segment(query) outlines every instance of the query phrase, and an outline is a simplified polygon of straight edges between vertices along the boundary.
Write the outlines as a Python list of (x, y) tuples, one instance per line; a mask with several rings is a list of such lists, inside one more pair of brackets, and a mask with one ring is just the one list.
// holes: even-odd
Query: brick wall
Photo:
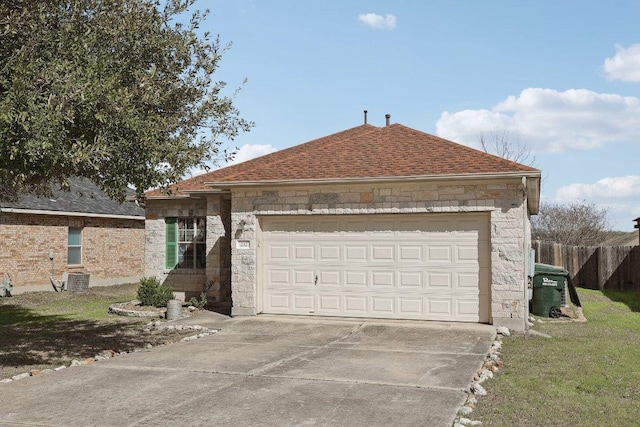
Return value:
[[(0, 274), (4, 276), (5, 272), (10, 272), (15, 286), (23, 286), (48, 284), (53, 267), (53, 276), (59, 279), (64, 271), (71, 272), (83, 271), (91, 274), (91, 284), (121, 282), (125, 279), (139, 279), (144, 273), (144, 220), (79, 217), (10, 213), (0, 213)], [(82, 227), (82, 266), (67, 266), (68, 227)], [(48, 259), (50, 249), (54, 255), (53, 263)]]

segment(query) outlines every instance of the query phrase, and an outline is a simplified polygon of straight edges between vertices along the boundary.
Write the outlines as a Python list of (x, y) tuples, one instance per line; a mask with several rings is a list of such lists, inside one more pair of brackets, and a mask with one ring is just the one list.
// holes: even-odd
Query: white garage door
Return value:
[(262, 231), (260, 248), (262, 309), (263, 313), (437, 320), (477, 322), (489, 322), (489, 293), (490, 259), (488, 214), (398, 214), (394, 215), (351, 215), (266, 217), (261, 220)]

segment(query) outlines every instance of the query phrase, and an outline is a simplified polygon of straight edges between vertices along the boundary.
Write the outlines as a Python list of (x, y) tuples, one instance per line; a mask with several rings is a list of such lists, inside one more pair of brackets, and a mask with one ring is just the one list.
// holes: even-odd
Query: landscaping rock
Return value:
[(470, 390), (474, 395), (479, 396), (486, 396), (487, 394), (486, 390), (478, 383), (477, 382), (473, 382), (470, 387)]
[(474, 426), (481, 426), (483, 422), (479, 421), (471, 420), (467, 418), (459, 418), (461, 419), (457, 422), (463, 426), (471, 427)]
[(489, 379), (493, 378), (493, 372), (490, 370), (486, 369), (482, 369), (479, 375), (479, 377), (478, 382), (481, 383)]
[(473, 410), (471, 407), (467, 406), (463, 406), (463, 407), (459, 409), (458, 414), (462, 416), (466, 416), (470, 415), (473, 411)]
[(508, 328), (504, 326), (498, 326), (496, 329), (497, 333), (504, 336), (508, 337), (510, 336), (510, 332)]

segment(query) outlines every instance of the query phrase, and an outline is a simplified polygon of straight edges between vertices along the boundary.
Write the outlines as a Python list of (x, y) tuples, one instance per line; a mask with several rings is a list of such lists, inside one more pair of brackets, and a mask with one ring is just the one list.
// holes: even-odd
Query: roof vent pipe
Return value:
[(364, 124), (367, 124), (367, 115), (368, 111), (366, 110), (364, 110)]
[(390, 114), (386, 114), (385, 116), (386, 120), (386, 126), (389, 126), (390, 124)]

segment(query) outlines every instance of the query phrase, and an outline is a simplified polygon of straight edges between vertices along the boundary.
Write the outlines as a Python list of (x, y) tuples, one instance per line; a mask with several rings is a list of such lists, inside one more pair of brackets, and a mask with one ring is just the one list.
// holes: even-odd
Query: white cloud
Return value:
[(562, 92), (551, 89), (527, 88), (517, 96), (510, 96), (490, 109), (465, 110), (453, 113), (443, 112), (436, 125), (439, 136), (472, 146), (478, 146), (478, 135), (494, 130), (505, 131), (527, 144), (536, 152), (561, 152), (567, 149), (576, 149), (587, 150), (597, 148), (611, 142), (630, 141), (637, 141), (637, 131), (640, 127), (640, 98), (598, 93), (583, 89), (572, 89)]
[(609, 80), (618, 80), (630, 82), (640, 82), (640, 44), (634, 44), (627, 48), (616, 46), (616, 54), (611, 58), (606, 58), (604, 64), (604, 69), (606, 76)]
[(358, 20), (362, 22), (370, 27), (374, 29), (383, 29), (393, 30), (396, 26), (396, 19), (395, 15), (387, 14), (384, 16), (373, 13), (369, 13), (367, 14), (362, 14), (358, 16)]
[(276, 148), (269, 144), (262, 145), (258, 144), (252, 145), (246, 144), (239, 148), (234, 157), (234, 160), (229, 162), (227, 165), (231, 165), (236, 164), (258, 157), (278, 151)]
[(625, 199), (640, 196), (640, 176), (625, 176), (621, 177), (606, 177), (592, 184), (576, 183), (561, 187), (557, 191), (557, 198), (563, 200), (579, 200), (595, 198), (610, 199)]

